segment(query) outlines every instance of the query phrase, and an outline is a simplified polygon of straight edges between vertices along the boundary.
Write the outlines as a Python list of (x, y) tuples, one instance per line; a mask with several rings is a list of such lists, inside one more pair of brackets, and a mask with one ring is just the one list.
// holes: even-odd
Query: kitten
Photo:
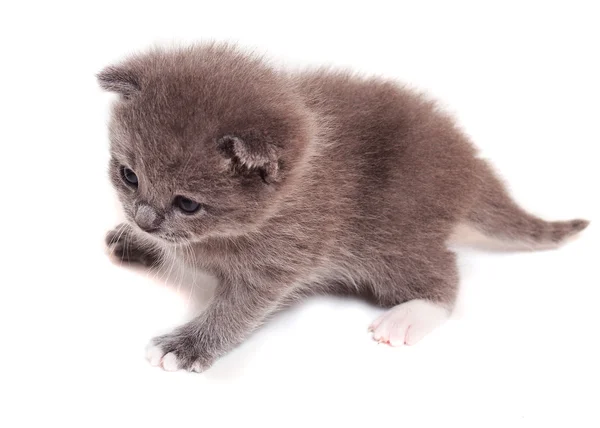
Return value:
[(446, 245), (457, 226), (467, 226), (503, 242), (517, 242), (533, 249), (557, 245), (588, 226), (585, 220), (547, 222), (525, 212), (511, 198), (489, 165), (478, 157), (471, 142), (431, 100), (389, 81), (324, 70), (291, 73), (277, 70), (264, 61), (227, 45), (211, 44), (179, 49), (154, 49), (107, 68), (97, 75), (101, 87), (121, 95), (113, 106), (110, 128), (111, 151), (110, 174), (128, 221), (107, 235), (107, 243), (120, 258), (149, 265), (160, 264), (165, 252), (193, 255), (192, 264), (215, 275), (220, 283), (207, 309), (193, 320), (170, 333), (153, 339), (147, 351), (150, 362), (167, 370), (205, 371), (216, 359), (239, 344), (277, 309), (307, 293), (340, 292), (364, 295), (390, 310), (370, 325), (375, 340), (393, 345), (414, 344), (449, 316), (457, 296), (458, 279), (455, 255)]

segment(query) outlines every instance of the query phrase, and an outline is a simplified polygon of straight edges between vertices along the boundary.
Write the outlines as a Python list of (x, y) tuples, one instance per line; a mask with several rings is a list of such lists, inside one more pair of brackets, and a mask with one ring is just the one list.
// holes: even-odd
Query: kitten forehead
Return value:
[(172, 130), (163, 126), (153, 120), (150, 114), (148, 118), (138, 115), (121, 112), (115, 112), (112, 119), (110, 129), (111, 149), (115, 155), (132, 162), (137, 158), (150, 159), (169, 168), (174, 168), (185, 163), (190, 163), (192, 159), (196, 160), (210, 158), (216, 158), (215, 149), (215, 134), (214, 127), (200, 126), (200, 131), (185, 133), (172, 132)]

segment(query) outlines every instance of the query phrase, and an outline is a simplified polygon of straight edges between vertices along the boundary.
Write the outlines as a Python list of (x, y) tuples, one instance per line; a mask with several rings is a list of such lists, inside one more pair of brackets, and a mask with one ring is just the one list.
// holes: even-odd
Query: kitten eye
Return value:
[(129, 168), (125, 167), (121, 167), (121, 174), (125, 182), (131, 186), (136, 187), (138, 186), (138, 178), (136, 174)]
[(198, 211), (200, 207), (200, 204), (194, 201), (184, 197), (180, 196), (179, 196), (175, 198), (175, 203), (185, 214), (190, 214), (194, 213)]

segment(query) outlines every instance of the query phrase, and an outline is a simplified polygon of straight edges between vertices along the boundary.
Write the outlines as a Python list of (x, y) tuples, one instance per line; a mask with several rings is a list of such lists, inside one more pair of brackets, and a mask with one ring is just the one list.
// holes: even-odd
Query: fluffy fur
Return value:
[[(171, 333), (152, 340), (148, 358), (155, 364), (172, 369), (205, 370), (219, 357), (240, 343), (274, 311), (300, 296), (314, 292), (359, 293), (386, 307), (398, 306), (372, 325), (376, 339), (397, 344), (414, 343), (452, 311), (459, 283), (455, 258), (446, 243), (459, 223), (501, 240), (522, 242), (533, 248), (557, 244), (586, 227), (586, 220), (547, 222), (525, 212), (513, 202), (502, 184), (461, 131), (431, 100), (389, 81), (324, 70), (292, 73), (275, 69), (261, 59), (226, 45), (212, 44), (180, 49), (157, 49), (134, 56), (99, 73), (99, 85), (120, 95), (113, 107), (110, 126), (111, 154), (110, 174), (129, 222), (107, 236), (107, 243), (123, 258), (148, 264), (158, 264), (166, 248), (190, 255), (188, 262), (215, 275), (221, 281), (207, 310)], [(177, 208), (176, 197), (184, 197), (202, 204), (200, 211), (189, 215)], [(122, 167), (130, 168), (138, 176), (137, 188), (125, 182)]]

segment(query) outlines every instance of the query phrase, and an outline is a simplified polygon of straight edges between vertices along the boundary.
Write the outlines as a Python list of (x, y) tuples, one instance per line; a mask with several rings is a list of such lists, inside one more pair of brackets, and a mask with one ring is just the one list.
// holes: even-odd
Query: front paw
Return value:
[(105, 241), (111, 256), (122, 262), (133, 263), (138, 263), (149, 267), (157, 265), (159, 261), (157, 252), (149, 248), (142, 246), (135, 237), (129, 225), (123, 223), (107, 233)]
[(192, 334), (175, 330), (171, 333), (156, 337), (148, 344), (146, 351), (146, 357), (152, 366), (160, 366), (167, 371), (176, 371), (181, 369), (189, 371), (202, 372), (207, 369), (212, 365), (213, 359), (209, 357), (207, 353), (203, 351), (197, 336)]

